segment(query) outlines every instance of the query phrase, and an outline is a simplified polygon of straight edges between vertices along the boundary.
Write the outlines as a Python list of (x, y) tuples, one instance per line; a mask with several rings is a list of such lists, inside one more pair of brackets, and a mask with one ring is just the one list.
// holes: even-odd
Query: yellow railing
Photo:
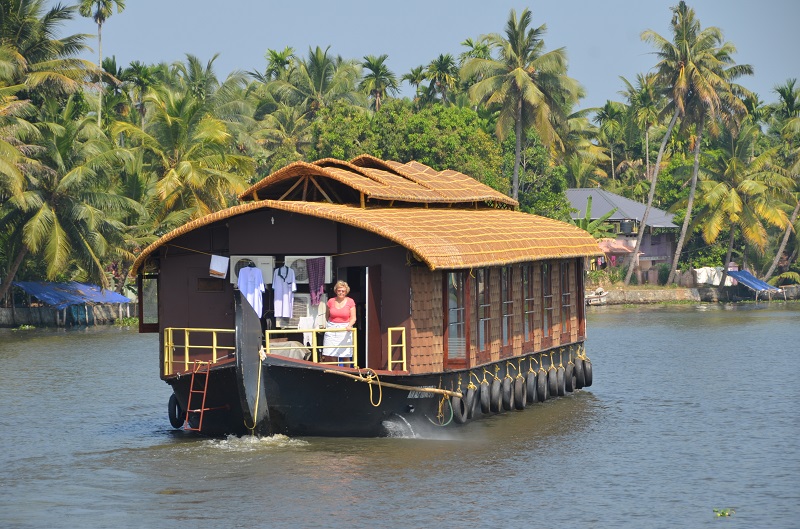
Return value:
[[(388, 370), (392, 371), (395, 365), (400, 365), (402, 371), (407, 371), (406, 335), (405, 331), (406, 331), (405, 327), (392, 327), (387, 329), (388, 333)], [(400, 349), (400, 360), (394, 360), (394, 353), (396, 349)], [(395, 343), (395, 333), (399, 333), (399, 343)]]
[[(176, 363), (183, 364), (183, 372), (190, 371), (190, 365), (196, 360), (215, 363), (222, 357), (235, 352), (235, 345), (220, 345), (220, 334), (234, 334), (236, 330), (230, 329), (196, 328), (164, 328), (164, 358), (163, 375), (169, 375), (179, 371), (174, 368)], [(175, 338), (183, 336), (183, 343), (175, 343)], [(176, 354), (176, 349), (183, 349), (183, 354)]]
[[(265, 341), (264, 346), (266, 354), (273, 354), (287, 356), (293, 356), (294, 352), (299, 351), (303, 353), (303, 357), (316, 363), (332, 365), (341, 365), (358, 368), (357, 353), (357, 330), (335, 329), (285, 329), (281, 330), (269, 330), (265, 332)], [(325, 332), (347, 332), (352, 333), (350, 344), (337, 345), (336, 348), (352, 349), (352, 357), (342, 357), (333, 361), (322, 361), (322, 356), (325, 356), (324, 337)], [(290, 335), (310, 334), (310, 345), (291, 341), (278, 341), (274, 338), (285, 338)]]

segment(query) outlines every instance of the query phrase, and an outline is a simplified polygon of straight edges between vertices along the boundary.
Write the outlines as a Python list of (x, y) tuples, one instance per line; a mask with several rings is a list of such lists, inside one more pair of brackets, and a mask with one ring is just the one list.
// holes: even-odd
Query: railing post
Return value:
[(217, 334), (216, 330), (212, 332), (212, 363), (216, 363), (217, 361)]
[(188, 371), (190, 362), (189, 339), (190, 332), (188, 328), (185, 328), (184, 331), (184, 360), (185, 362), (184, 371)]

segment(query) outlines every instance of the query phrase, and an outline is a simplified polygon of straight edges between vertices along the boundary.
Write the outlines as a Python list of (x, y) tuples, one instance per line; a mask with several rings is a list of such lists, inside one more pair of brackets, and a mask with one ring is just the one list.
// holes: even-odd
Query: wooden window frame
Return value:
[(559, 276), (561, 304), (560, 317), (560, 328), (561, 334), (560, 343), (563, 344), (571, 342), (572, 320), (572, 299), (574, 294), (570, 289), (570, 261), (561, 261), (559, 264)]
[[(490, 269), (486, 268), (475, 270), (475, 291), (474, 296), (475, 300), (476, 328), (476, 351), (479, 359), (479, 363), (485, 363), (490, 361), (491, 357), (491, 344), (492, 340), (491, 325), (492, 308), (491, 306)], [(483, 335), (483, 341), (480, 340)], [(482, 284), (483, 289), (480, 288)]]
[(553, 342), (553, 328), (554, 312), (552, 274), (552, 263), (548, 262), (543, 262), (540, 267), (541, 271), (541, 289), (542, 309), (541, 314), (542, 344), (542, 348), (548, 348), (552, 346)]
[(513, 277), (513, 268), (510, 266), (500, 267), (500, 303), (501, 355), (505, 357), (513, 355), (514, 331), (514, 324), (513, 326), (514, 314)]
[[(443, 342), (443, 365), (444, 369), (455, 369), (468, 367), (469, 363), (469, 347), (470, 341), (469, 330), (470, 312), (469, 308), (470, 304), (470, 294), (469, 289), (470, 281), (467, 280), (467, 271), (455, 270), (453, 271), (444, 271), (443, 278), (443, 314), (444, 318), (443, 327), (444, 331)], [(461, 307), (457, 307), (456, 310), (460, 310), (462, 315), (460, 325), (463, 325), (463, 332), (464, 346), (463, 357), (451, 358), (450, 344), (451, 324), (450, 320), (451, 310), (449, 306), (449, 297), (450, 281), (451, 275), (458, 275), (462, 289)]]

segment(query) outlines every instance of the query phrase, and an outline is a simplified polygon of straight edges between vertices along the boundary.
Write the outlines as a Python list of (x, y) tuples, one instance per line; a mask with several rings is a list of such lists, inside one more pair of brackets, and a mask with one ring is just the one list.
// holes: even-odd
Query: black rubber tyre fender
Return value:
[(453, 396), (450, 400), (450, 403), (453, 410), (453, 418), (457, 424), (463, 424), (467, 422), (468, 411), (465, 400), (461, 398)]
[(548, 389), (550, 397), (554, 397), (558, 396), (558, 389), (557, 370), (554, 366), (552, 369), (548, 369)]
[(491, 411), (490, 404), (491, 396), (490, 383), (487, 381), (483, 381), (480, 385), (479, 395), (481, 411), (483, 414), (487, 414)]
[(573, 392), (575, 388), (574, 387), (574, 383), (575, 379), (574, 374), (574, 364), (570, 362), (567, 365), (565, 371), (565, 390), (568, 392)]
[(173, 393), (170, 397), (168, 403), (168, 413), (169, 421), (172, 427), (178, 429), (182, 428), (185, 421), (185, 411), (181, 407), (175, 394)]
[(518, 410), (524, 410), (527, 404), (527, 387), (525, 378), (521, 376), (517, 376), (514, 381), (514, 407)]
[(514, 405), (513, 384), (513, 379), (504, 376), (502, 384), (502, 403), (504, 411), (509, 411), (513, 409)]
[(584, 387), (585, 383), (583, 361), (581, 358), (576, 357), (574, 360), (575, 369), (574, 370), (574, 375), (576, 378), (576, 383), (575, 388), (580, 389)]
[(472, 419), (474, 415), (476, 406), (476, 390), (471, 387), (469, 387), (466, 392), (464, 399), (466, 404), (467, 414), (467, 419)]
[(557, 390), (559, 396), (563, 396), (566, 394), (565, 375), (565, 369), (563, 366), (559, 366), (556, 371), (557, 371), (557, 386), (558, 386)]
[(490, 393), (490, 407), (491, 411), (496, 413), (501, 411), (502, 405), (502, 400), (501, 389), (502, 383), (500, 379), (496, 379), (492, 381)]
[(537, 397), (539, 402), (545, 402), (548, 396), (547, 372), (542, 369), (540, 369), (538, 373), (537, 380)]
[(536, 372), (532, 371), (529, 371), (526, 376), (526, 395), (527, 393), (526, 402), (529, 404), (535, 403), (537, 400), (537, 389)]
[(592, 365), (590, 360), (587, 357), (583, 362), (585, 387), (592, 386)]

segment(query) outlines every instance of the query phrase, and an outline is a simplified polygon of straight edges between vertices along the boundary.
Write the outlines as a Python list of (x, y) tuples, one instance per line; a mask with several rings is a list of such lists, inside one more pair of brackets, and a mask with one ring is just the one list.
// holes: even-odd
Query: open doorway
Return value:
[(337, 277), (347, 282), (350, 287), (350, 296), (356, 303), (356, 318), (358, 362), (359, 367), (368, 367), (374, 369), (385, 369), (386, 361), (382, 349), (381, 324), (380, 318), (381, 308), (381, 266), (370, 266), (366, 267), (356, 267), (338, 268)]

